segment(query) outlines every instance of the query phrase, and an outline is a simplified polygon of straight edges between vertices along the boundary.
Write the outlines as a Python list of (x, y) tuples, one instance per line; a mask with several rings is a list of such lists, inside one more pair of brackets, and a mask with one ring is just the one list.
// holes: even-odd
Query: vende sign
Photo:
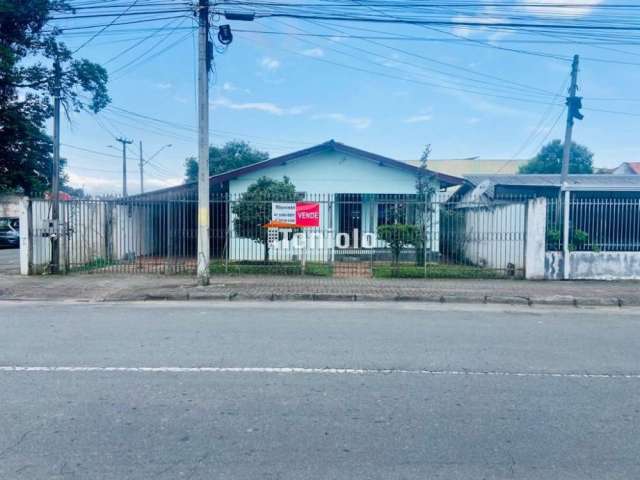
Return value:
[(297, 225), (303, 227), (320, 227), (320, 204), (315, 202), (272, 202), (272, 220)]
[(320, 204), (313, 202), (296, 202), (296, 224), (305, 227), (320, 227)]

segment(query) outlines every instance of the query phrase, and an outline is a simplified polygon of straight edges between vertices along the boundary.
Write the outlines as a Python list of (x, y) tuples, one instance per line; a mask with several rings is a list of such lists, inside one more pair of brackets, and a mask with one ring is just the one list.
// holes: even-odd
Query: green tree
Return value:
[(296, 200), (296, 189), (287, 176), (280, 181), (265, 177), (261, 177), (247, 188), (237, 203), (234, 203), (232, 209), (235, 234), (242, 238), (247, 238), (264, 245), (264, 259), (265, 263), (269, 261), (268, 236), (268, 230), (262, 226), (272, 220), (272, 202), (292, 202)]
[(398, 264), (400, 255), (403, 248), (410, 245), (417, 247), (422, 244), (420, 228), (416, 225), (395, 223), (395, 224), (382, 225), (377, 228), (377, 238), (388, 243), (391, 250), (394, 265)]
[[(59, 61), (61, 72), (59, 85), (61, 102), (68, 117), (70, 112), (85, 109), (97, 112), (110, 102), (107, 92), (107, 74), (104, 68), (87, 60), (76, 60), (69, 49), (55, 38), (58, 32), (54, 29), (45, 32), (44, 28), (52, 13), (71, 10), (68, 4), (61, 0), (0, 0), (0, 191), (14, 191), (31, 195), (41, 194), (49, 187), (52, 161), (52, 143), (45, 130), (46, 120), (52, 116), (52, 98), (57, 86), (54, 74), (54, 60)], [(81, 91), (90, 95), (86, 98), (79, 95)]]
[[(214, 175), (270, 159), (269, 154), (254, 148), (247, 142), (243, 141), (234, 140), (227, 142), (223, 147), (210, 146), (209, 151), (209, 175)], [(198, 173), (198, 164), (196, 158), (190, 157), (185, 160), (185, 182), (197, 181)]]
[[(563, 143), (559, 140), (554, 140), (541, 148), (540, 152), (532, 160), (520, 167), (519, 173), (524, 174), (557, 174), (561, 173), (563, 150)], [(593, 173), (593, 153), (586, 147), (573, 142), (570, 151), (569, 174), (589, 174)]]
[(437, 184), (434, 174), (428, 170), (428, 162), (431, 152), (431, 145), (427, 144), (420, 158), (416, 178), (416, 222), (419, 227), (419, 234), (416, 238), (416, 265), (423, 265), (426, 260), (425, 253), (425, 244), (427, 237), (427, 230), (429, 222), (429, 217), (433, 212), (432, 202), (436, 191), (434, 185)]

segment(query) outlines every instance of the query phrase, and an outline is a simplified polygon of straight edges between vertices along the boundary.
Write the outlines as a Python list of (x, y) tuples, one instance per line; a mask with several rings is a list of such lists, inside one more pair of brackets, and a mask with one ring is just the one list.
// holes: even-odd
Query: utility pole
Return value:
[(561, 173), (561, 186), (566, 182), (569, 171), (570, 156), (572, 141), (572, 131), (574, 123), (574, 118), (582, 120), (583, 116), (579, 111), (582, 106), (581, 102), (582, 98), (576, 96), (577, 88), (577, 81), (579, 62), (579, 56), (574, 54), (571, 75), (571, 82), (569, 90), (569, 95), (566, 100), (567, 110), (567, 119), (563, 149), (563, 153)]
[(209, 47), (209, 5), (208, 0), (199, 0), (198, 19), (198, 110), (198, 209), (197, 270), (198, 284), (203, 285), (209, 285), (210, 237), (209, 181), (209, 70), (212, 52)]
[(579, 67), (579, 55), (574, 55), (572, 64), (571, 79), (571, 83), (569, 89), (569, 95), (566, 100), (567, 110), (567, 119), (563, 149), (559, 196), (557, 205), (558, 217), (560, 214), (560, 206), (562, 205), (562, 212), (563, 220), (562, 224), (563, 252), (563, 279), (570, 279), (570, 252), (569, 248), (570, 240), (570, 197), (571, 193), (567, 181), (569, 171), (572, 142), (572, 132), (574, 123), (574, 119), (582, 120), (583, 116), (580, 111), (582, 107), (582, 98), (576, 96), (577, 88), (577, 79)]
[(139, 144), (139, 167), (140, 173), (139, 171), (140, 177), (140, 192), (144, 194), (144, 167), (143, 152), (142, 141), (140, 141)]
[(60, 110), (61, 80), (62, 72), (61, 67), (57, 53), (57, 44), (54, 63), (54, 108), (53, 131), (53, 157), (51, 195), (52, 193), (52, 208), (51, 213), (53, 228), (54, 230), (51, 236), (51, 254), (50, 273), (58, 273), (60, 265), (60, 248), (59, 205), (59, 186), (60, 164)]
[(126, 158), (127, 145), (134, 143), (133, 141), (120, 137), (115, 139), (122, 144), (123, 168), (123, 197), (127, 197), (127, 156)]

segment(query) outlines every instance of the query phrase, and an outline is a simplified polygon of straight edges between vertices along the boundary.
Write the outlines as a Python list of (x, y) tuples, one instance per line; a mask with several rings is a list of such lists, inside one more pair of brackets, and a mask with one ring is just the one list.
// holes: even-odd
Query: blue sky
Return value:
[[(422, 27), (316, 22), (292, 19), (263, 19), (253, 22), (230, 22), (235, 40), (223, 53), (216, 53), (211, 92), (212, 144), (221, 144), (230, 139), (244, 139), (275, 156), (331, 139), (398, 159), (417, 159), (426, 143), (432, 144), (432, 158), (480, 157), (493, 159), (530, 158), (544, 141), (562, 137), (565, 120), (562, 105), (573, 53), (582, 55), (579, 85), (585, 107), (634, 113), (640, 110), (640, 49), (635, 45), (613, 46), (574, 45), (563, 43), (517, 43), (543, 37), (481, 28), (443, 27), (444, 33), (429, 31)], [(99, 115), (73, 114), (71, 123), (63, 123), (62, 155), (68, 159), (71, 183), (93, 193), (118, 192), (121, 188), (121, 162), (114, 136), (130, 137), (135, 143), (129, 147), (129, 192), (139, 192), (137, 161), (140, 139), (147, 157), (169, 143), (146, 169), (146, 190), (182, 182), (184, 158), (196, 154), (195, 115), (195, 37), (187, 28), (194, 24), (189, 18), (157, 23), (167, 29), (142, 42), (150, 32), (128, 28), (126, 33), (102, 35), (81, 50), (79, 55), (106, 65), (112, 77), (109, 87), (113, 105)], [(574, 140), (587, 145), (595, 154), (596, 166), (613, 166), (623, 161), (640, 161), (640, 116), (615, 114), (584, 109), (585, 121), (575, 123)], [(344, 39), (343, 33), (365, 36), (414, 36), (424, 40)], [(499, 15), (481, 4), (473, 14), (490, 24)], [(251, 33), (241, 30), (337, 35), (333, 38)], [(531, 50), (551, 55), (529, 55), (491, 48), (486, 45)], [(595, 12), (585, 6), (570, 13), (575, 19), (587, 19)], [(71, 47), (80, 45), (87, 37), (63, 37)], [(128, 112), (159, 119), (172, 125), (136, 117)], [(166, 34), (166, 39), (145, 55)]]

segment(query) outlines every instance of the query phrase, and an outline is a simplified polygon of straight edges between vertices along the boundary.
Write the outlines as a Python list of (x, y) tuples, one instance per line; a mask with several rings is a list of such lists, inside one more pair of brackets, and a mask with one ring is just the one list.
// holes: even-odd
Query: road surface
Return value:
[(169, 303), (77, 304), (0, 303), (0, 478), (5, 479), (365, 479), (621, 479), (640, 478), (640, 310), (591, 310), (397, 304)]

